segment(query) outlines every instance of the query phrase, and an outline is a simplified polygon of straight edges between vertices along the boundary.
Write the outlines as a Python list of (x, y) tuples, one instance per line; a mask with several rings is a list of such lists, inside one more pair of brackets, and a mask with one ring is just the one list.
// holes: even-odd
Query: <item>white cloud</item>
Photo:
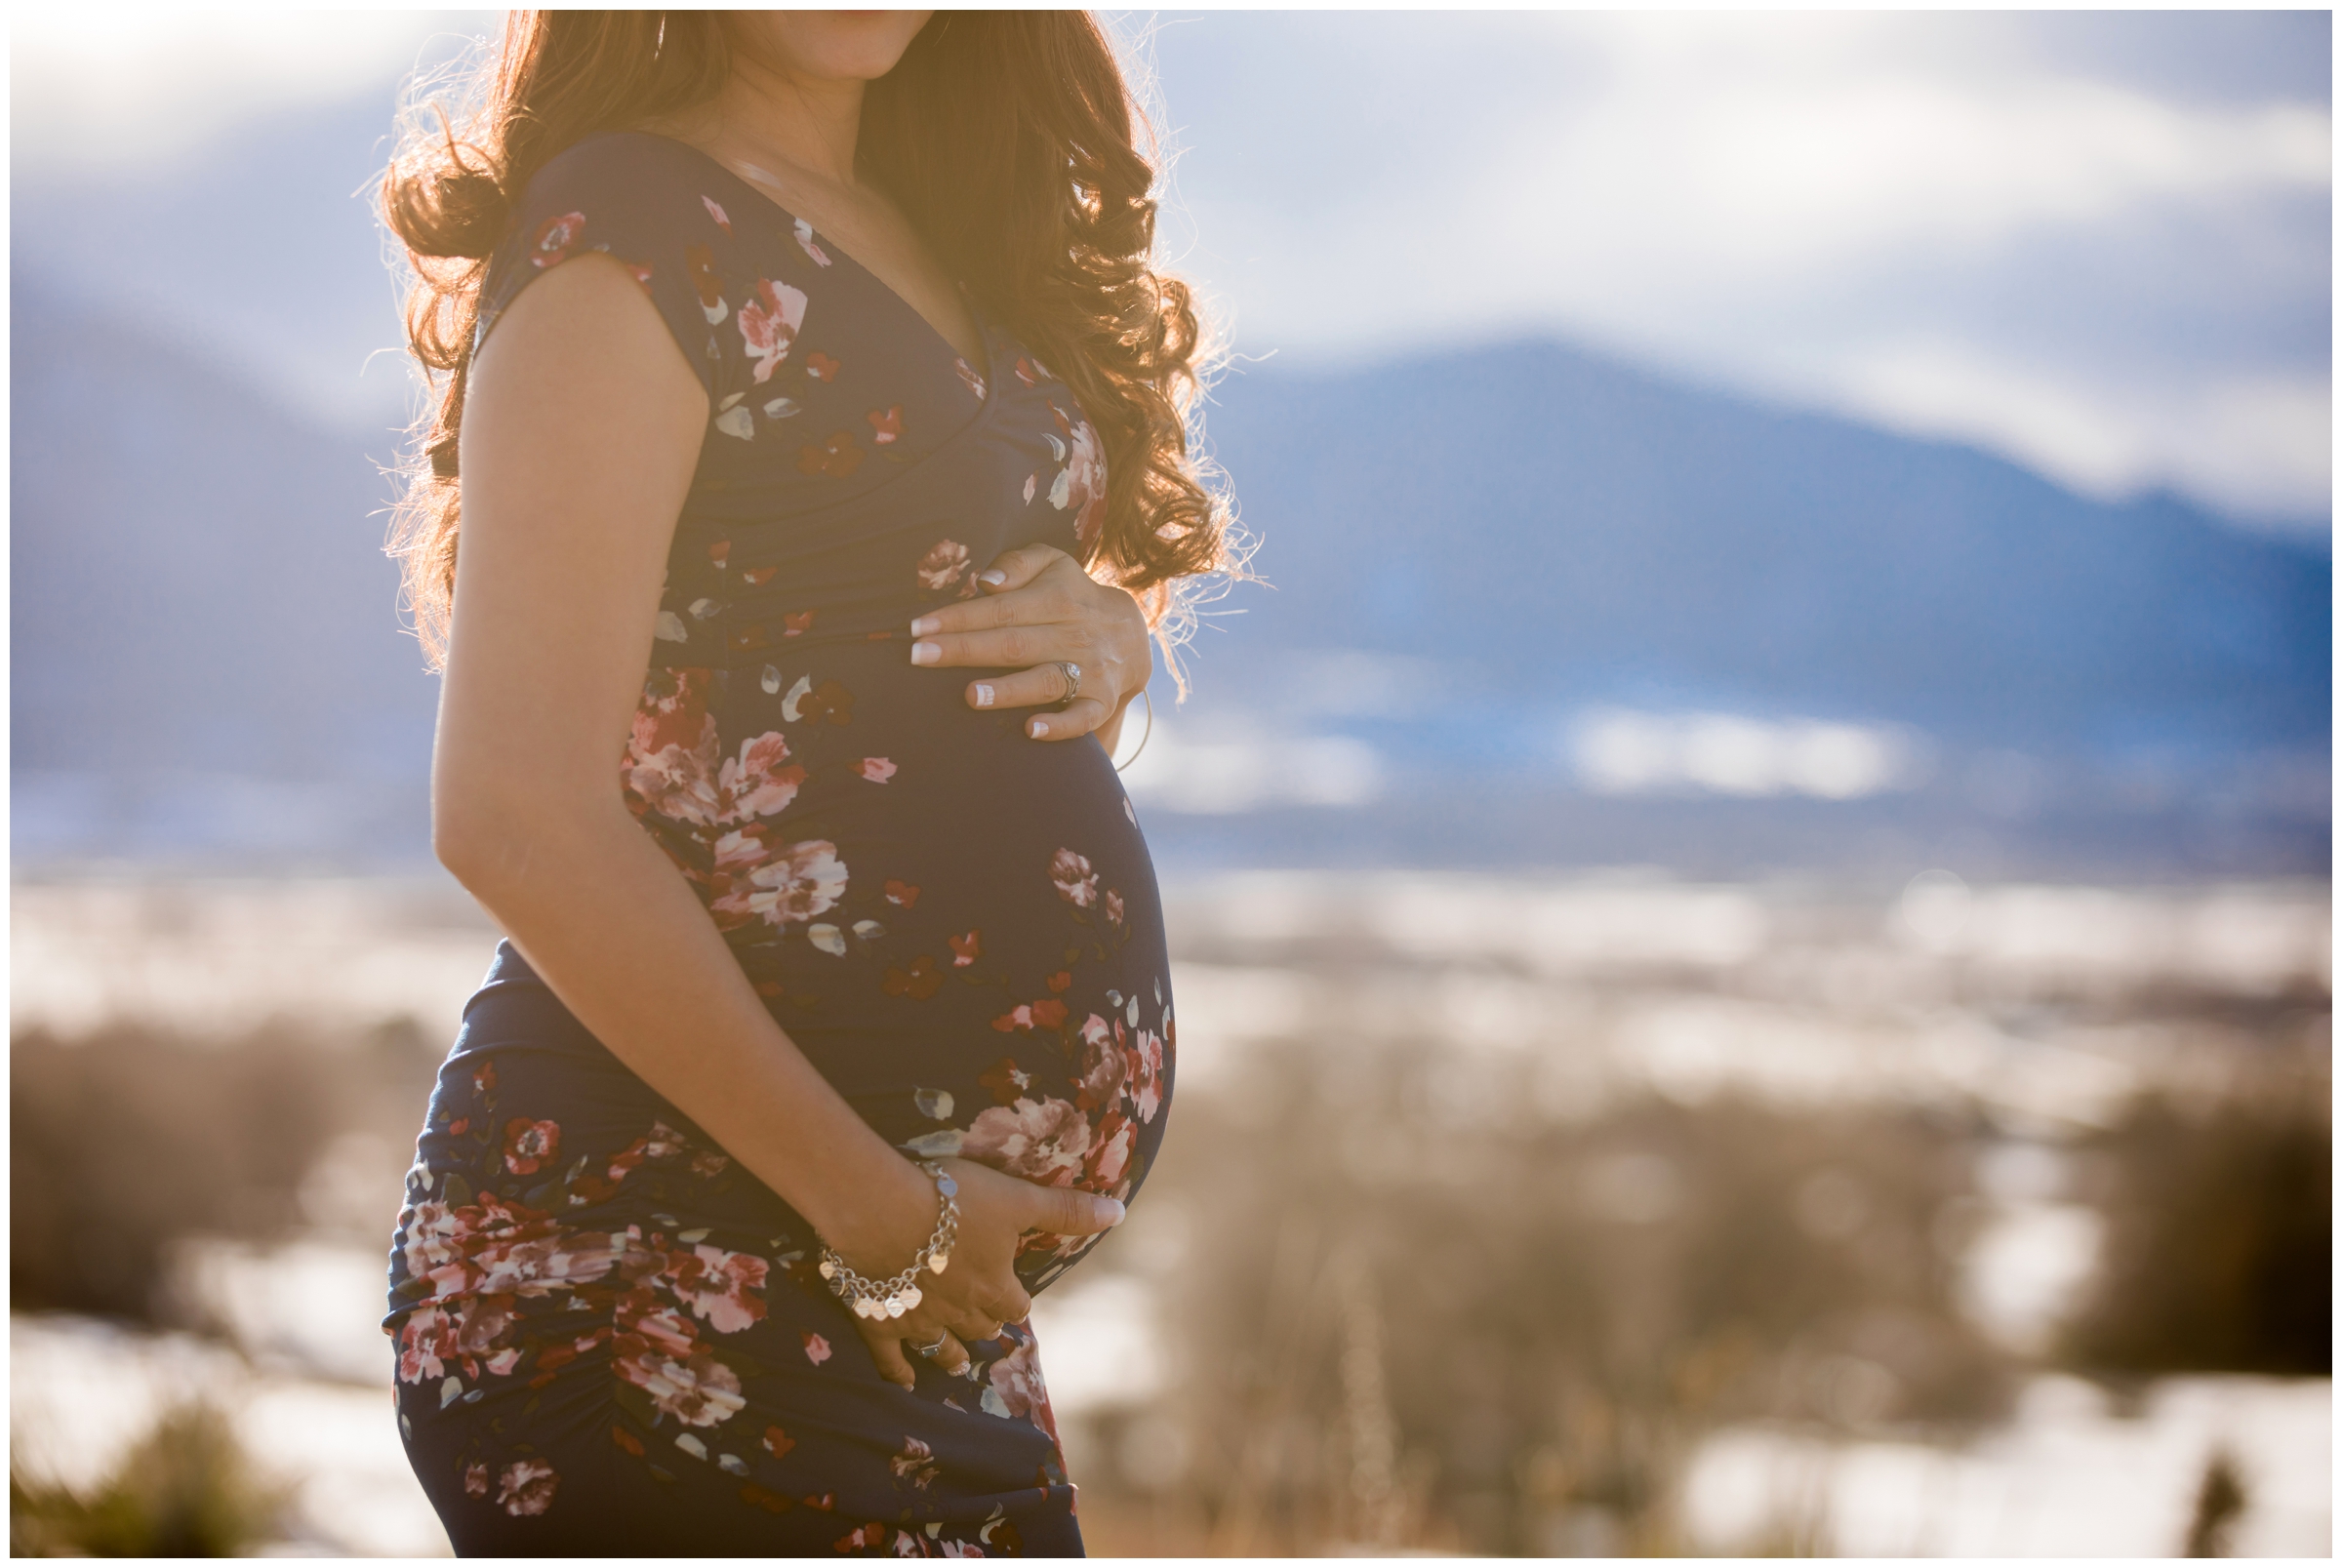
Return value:
[(50, 178), (89, 170), (153, 169), (194, 155), (211, 139), (258, 116), (300, 105), (337, 103), (368, 90), (385, 90), (420, 63), (443, 59), (468, 39), (493, 35), (500, 14), (475, 11), (243, 9), (213, 11), (54, 6), (20, 9), (10, 22), (12, 159), (20, 171)]
[(2325, 241), (2332, 168), (2330, 107), (2296, 98), (2187, 98), (2037, 60), (2021, 17), (1635, 15), (1214, 18), (1162, 31), (1163, 86), (1187, 150), (1175, 183), (1195, 236), (1182, 261), (1233, 308), (1240, 350), (1352, 360), (1547, 330), (1694, 377), (1993, 447), (2062, 481), (2104, 496), (2167, 484), (2248, 514), (2324, 514), (2331, 484)]

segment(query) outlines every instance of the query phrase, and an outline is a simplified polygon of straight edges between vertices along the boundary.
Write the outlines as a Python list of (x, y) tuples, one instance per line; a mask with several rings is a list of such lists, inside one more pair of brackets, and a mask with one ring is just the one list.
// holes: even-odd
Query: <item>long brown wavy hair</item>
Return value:
[[(1154, 169), (1133, 140), (1142, 120), (1107, 39), (1087, 12), (939, 12), (913, 39), (897, 66), (866, 91), (858, 145), (859, 173), (893, 198), (948, 271), (964, 280), (989, 317), (1008, 324), (1073, 388), (1104, 443), (1108, 465), (1107, 518), (1090, 569), (1139, 595), (1177, 679), (1176, 648), (1194, 621), (1192, 585), (1207, 574), (1240, 574), (1242, 552), (1200, 457), (1199, 404), (1211, 354), (1190, 286), (1152, 266)], [(459, 124), (434, 102), (408, 117), (405, 138), (382, 183), (383, 211), (415, 274), (405, 310), (409, 346), (431, 387), (392, 535), (420, 635), (434, 664), (445, 655), (460, 522), (459, 438), (483, 277), (532, 177), (559, 152), (596, 131), (641, 128), (708, 101), (726, 80), (731, 53), (722, 13), (538, 10), (509, 12), (501, 47), (463, 86), (473, 106)]]

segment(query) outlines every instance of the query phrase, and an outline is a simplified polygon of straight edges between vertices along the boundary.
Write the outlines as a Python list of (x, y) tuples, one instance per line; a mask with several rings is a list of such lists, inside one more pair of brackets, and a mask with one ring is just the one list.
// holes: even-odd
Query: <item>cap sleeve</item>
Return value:
[(738, 388), (745, 355), (726, 278), (742, 274), (729, 216), (715, 197), (704, 191), (703, 165), (688, 149), (658, 138), (621, 133), (593, 137), (565, 150), (547, 163), (526, 186), (511, 231), (493, 259), (482, 289), (476, 347), (526, 286), (554, 267), (593, 252), (605, 253), (627, 268), (649, 297), (714, 405)]

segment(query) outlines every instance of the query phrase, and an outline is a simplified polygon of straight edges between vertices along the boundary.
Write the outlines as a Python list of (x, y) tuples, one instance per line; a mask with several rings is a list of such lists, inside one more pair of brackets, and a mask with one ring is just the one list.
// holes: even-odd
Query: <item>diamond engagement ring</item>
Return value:
[(1067, 689), (1056, 705), (1062, 709), (1070, 704), (1079, 694), (1082, 673), (1079, 664), (1067, 661), (1058, 661), (1057, 666), (1065, 677)]
[(922, 1358), (932, 1360), (942, 1351), (949, 1337), (948, 1331), (942, 1334), (930, 1345), (912, 1347), (914, 1352)]

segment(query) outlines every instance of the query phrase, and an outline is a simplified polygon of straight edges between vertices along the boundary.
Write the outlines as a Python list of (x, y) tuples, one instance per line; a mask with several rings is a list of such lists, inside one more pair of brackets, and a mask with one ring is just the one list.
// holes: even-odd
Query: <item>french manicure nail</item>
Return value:
[(993, 687), (988, 683), (978, 683), (975, 688), (976, 706), (981, 707), (989, 707), (993, 704), (995, 696)]
[(913, 643), (910, 652), (911, 662), (915, 664), (929, 664), (940, 661), (940, 646), (934, 642), (920, 641)]
[(1101, 1206), (1109, 1211), (1109, 1218), (1108, 1222), (1110, 1226), (1118, 1226), (1126, 1216), (1126, 1207), (1117, 1200), (1108, 1198), (1100, 1200)]
[(1048, 726), (1044, 720), (1035, 719), (1030, 723), (1030, 736), (1036, 739), (1045, 738), (1048, 733)]
[(914, 637), (924, 636), (940, 629), (940, 620), (935, 617), (921, 617), (912, 621), (909, 629)]
[(998, 586), (1005, 583), (1007, 574), (998, 570), (989, 570), (979, 575), (979, 581), (987, 585), (993, 586)]

